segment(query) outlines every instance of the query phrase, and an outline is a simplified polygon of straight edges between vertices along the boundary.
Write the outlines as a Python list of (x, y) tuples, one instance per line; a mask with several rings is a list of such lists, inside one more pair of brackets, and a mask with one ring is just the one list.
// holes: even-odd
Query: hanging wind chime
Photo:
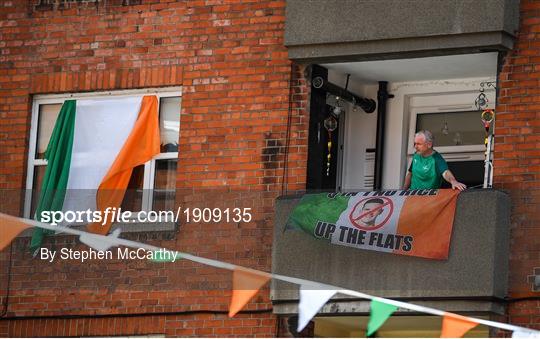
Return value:
[(324, 120), (324, 126), (328, 133), (327, 151), (328, 151), (327, 157), (326, 170), (326, 176), (330, 176), (331, 159), (332, 143), (332, 132), (336, 129), (338, 124), (336, 119), (331, 114), (329, 117)]
[[(340, 115), (344, 114), (346, 111), (344, 104), (345, 100), (351, 102), (353, 107), (353, 112), (357, 112), (357, 100), (355, 95), (349, 93), (348, 89), (350, 74), (347, 74), (346, 82), (344, 90), (339, 90), (349, 97), (341, 97), (341, 94), (332, 94), (329, 92), (326, 93), (327, 97), (327, 101), (333, 96), (335, 96), (335, 102), (332, 104), (327, 117), (322, 122), (328, 134), (328, 138), (326, 150), (327, 151), (326, 158), (326, 177), (330, 176), (332, 160), (332, 149), (333, 145), (332, 138), (332, 134), (338, 127), (338, 122)], [(366, 112), (371, 113), (375, 108), (375, 102), (371, 99), (372, 105), (369, 107), (363, 108)], [(321, 129), (320, 122), (318, 122), (318, 130), (317, 139), (319, 143), (321, 141), (320, 136)], [(323, 87), (320, 79), (317, 86), (314, 82), (313, 87), (318, 88)]]
[(495, 117), (495, 110), (487, 108), (489, 100), (488, 99), (484, 92), (485, 87), (492, 87), (496, 89), (494, 82), (482, 82), (480, 85), (480, 93), (475, 101), (476, 108), (480, 111), (482, 111), (481, 116), (481, 120), (485, 130), (485, 135), (484, 144), (486, 149), (485, 154), (484, 181), (483, 188), (491, 188), (493, 180), (493, 172), (492, 149), (494, 135), (493, 134), (493, 128), (490, 129)]
[(493, 168), (492, 153), (493, 133), (490, 133), (490, 126), (494, 119), (495, 115), (495, 111), (492, 109), (485, 109), (481, 115), (481, 119), (485, 129), (485, 137), (484, 144), (486, 149), (485, 154), (485, 162), (484, 183), (483, 188), (491, 188), (493, 179)]

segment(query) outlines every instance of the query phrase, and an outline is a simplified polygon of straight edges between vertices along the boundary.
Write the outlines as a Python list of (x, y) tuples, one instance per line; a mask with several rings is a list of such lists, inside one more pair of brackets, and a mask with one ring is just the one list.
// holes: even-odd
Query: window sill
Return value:
[(122, 231), (121, 234), (124, 233), (149, 232), (160, 231), (177, 231), (177, 225), (173, 222), (157, 222), (153, 223), (147, 222), (140, 222), (138, 223), (135, 222), (131, 223), (117, 223), (111, 228), (111, 232), (119, 227)]
[[(174, 232), (178, 230), (178, 227), (175, 222), (163, 222), (159, 223), (157, 222), (153, 223), (149, 222), (134, 222), (130, 223), (117, 223), (111, 227), (110, 233), (116, 229), (120, 228), (121, 230), (120, 236), (123, 234), (137, 233), (160, 232)], [(18, 237), (31, 237), (33, 232), (33, 228), (30, 228), (21, 233)], [(77, 230), (84, 231), (86, 230), (86, 225), (77, 225), (70, 228)], [(57, 236), (65, 235), (65, 233), (61, 233), (57, 234), (52, 235)]]

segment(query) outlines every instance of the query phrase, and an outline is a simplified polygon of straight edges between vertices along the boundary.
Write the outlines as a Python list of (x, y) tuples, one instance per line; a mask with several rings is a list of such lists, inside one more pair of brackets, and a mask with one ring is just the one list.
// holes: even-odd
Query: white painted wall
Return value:
[[(376, 136), (377, 112), (367, 114), (361, 109), (357, 109), (359, 111), (348, 114), (344, 147), (344, 169), (342, 185), (344, 190), (356, 190), (364, 188), (364, 157), (366, 148), (375, 148)], [(378, 85), (369, 85), (367, 86), (359, 86), (359, 90), (354, 92), (363, 97), (376, 100)]]

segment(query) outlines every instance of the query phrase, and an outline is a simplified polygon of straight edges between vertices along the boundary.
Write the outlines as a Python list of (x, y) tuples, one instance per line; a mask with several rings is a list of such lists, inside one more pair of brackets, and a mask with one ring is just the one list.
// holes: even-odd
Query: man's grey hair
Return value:
[(426, 142), (432, 143), (433, 145), (434, 139), (433, 135), (430, 131), (426, 130), (421, 130), (415, 134), (415, 138), (417, 136), (423, 136)]

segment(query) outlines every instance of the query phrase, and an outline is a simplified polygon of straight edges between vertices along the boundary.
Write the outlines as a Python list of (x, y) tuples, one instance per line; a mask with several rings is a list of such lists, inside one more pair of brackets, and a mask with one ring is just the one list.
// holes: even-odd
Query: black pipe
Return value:
[(377, 104), (374, 100), (360, 97), (353, 93), (343, 88), (328, 81), (324, 81), (321, 77), (316, 77), (312, 80), (312, 84), (316, 89), (321, 89), (333, 95), (338, 96), (343, 99), (356, 105), (363, 109), (367, 113), (371, 113), (375, 111)]
[(383, 157), (384, 147), (386, 108), (386, 101), (390, 98), (395, 97), (387, 92), (387, 81), (379, 81), (379, 88), (377, 94), (377, 119), (376, 142), (375, 164), (374, 185), (374, 190), (380, 190), (382, 186)]

